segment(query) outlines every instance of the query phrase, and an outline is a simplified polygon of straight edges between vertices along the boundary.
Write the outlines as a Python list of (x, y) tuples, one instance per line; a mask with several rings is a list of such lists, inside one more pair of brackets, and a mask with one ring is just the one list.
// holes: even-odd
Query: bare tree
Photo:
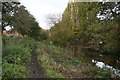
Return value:
[(53, 27), (54, 26), (62, 20), (62, 17), (60, 13), (58, 14), (48, 14), (46, 17), (46, 21), (48, 24), (48, 26)]

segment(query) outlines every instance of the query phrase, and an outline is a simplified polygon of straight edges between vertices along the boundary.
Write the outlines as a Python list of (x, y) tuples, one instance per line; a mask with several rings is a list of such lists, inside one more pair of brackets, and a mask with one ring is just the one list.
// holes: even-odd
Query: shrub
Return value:
[(3, 60), (5, 60), (9, 62), (10, 61), (14, 63), (18, 63), (17, 64), (24, 62), (25, 63), (29, 62), (31, 54), (29, 50), (28, 49), (23, 47), (19, 45), (13, 45), (11, 46), (7, 46), (4, 50), (3, 56)]
[(30, 61), (32, 49), (35, 45), (36, 43), (36, 41), (32, 39), (28, 38), (20, 38), (10, 37), (12, 38), (8, 37), (5, 37), (3, 38), (5, 42), (6, 40), (6, 42), (3, 47), (3, 67), (2, 65), (3, 69), (3, 76), (2, 74), (3, 79), (14, 78), (27, 78), (27, 76), (26, 72), (28, 71), (27, 68), (28, 64)]
[(3, 79), (7, 80), (5, 79), (12, 78), (25, 78), (26, 76), (25, 72), (26, 73), (25, 71), (27, 70), (26, 67), (22, 66), (23, 65), (10, 64), (8, 62), (4, 62), (2, 69), (3, 67), (3, 75), (2, 73)]

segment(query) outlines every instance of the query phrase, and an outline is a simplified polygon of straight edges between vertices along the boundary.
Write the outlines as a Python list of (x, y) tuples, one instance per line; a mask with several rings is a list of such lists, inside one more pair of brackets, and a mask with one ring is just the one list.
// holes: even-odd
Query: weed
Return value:
[(4, 37), (4, 41), (6, 41), (6, 42), (3, 47), (3, 66), (2, 64), (3, 70), (2, 68), (3, 72), (3, 76), (2, 74), (3, 79), (14, 78), (27, 78), (27, 73), (25, 73), (29, 70), (27, 70), (27, 66), (30, 60), (31, 56), (32, 48), (36, 43), (33, 39), (27, 38), (17, 38), (13, 37), (9, 38), (10, 37)]

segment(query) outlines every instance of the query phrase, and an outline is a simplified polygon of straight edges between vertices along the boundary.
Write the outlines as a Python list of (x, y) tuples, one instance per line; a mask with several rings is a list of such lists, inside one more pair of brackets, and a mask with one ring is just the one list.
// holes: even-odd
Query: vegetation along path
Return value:
[(40, 67), (37, 59), (37, 56), (35, 50), (37, 48), (34, 48), (32, 52), (31, 58), (29, 66), (29, 78), (44, 78), (44, 73), (41, 66)]

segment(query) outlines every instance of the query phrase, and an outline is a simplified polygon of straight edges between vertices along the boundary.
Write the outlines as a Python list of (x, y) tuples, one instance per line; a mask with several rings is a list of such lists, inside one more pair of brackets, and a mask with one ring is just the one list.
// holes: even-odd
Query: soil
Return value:
[(30, 75), (27, 77), (32, 78), (45, 78), (44, 74), (43, 69), (38, 62), (37, 56), (35, 52), (35, 49), (33, 49), (30, 62), (28, 67), (29, 71), (28, 75)]

